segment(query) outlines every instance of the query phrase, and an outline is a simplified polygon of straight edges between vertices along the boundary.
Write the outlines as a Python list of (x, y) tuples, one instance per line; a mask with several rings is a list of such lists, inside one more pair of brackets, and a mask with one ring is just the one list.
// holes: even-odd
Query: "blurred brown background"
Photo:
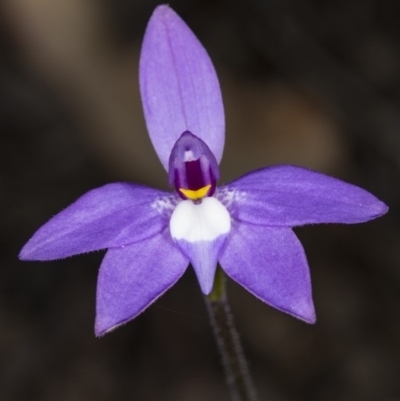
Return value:
[[(166, 188), (167, 177), (155, 155), (146, 132), (138, 90), (137, 75), (140, 44), (147, 21), (158, 2), (141, 0), (3, 0), (0, 4), (0, 400), (63, 401), (97, 400), (212, 401), (229, 400), (199, 287), (191, 270), (177, 285), (136, 320), (99, 340), (93, 334), (96, 278), (103, 251), (49, 263), (22, 263), (16, 258), (21, 247), (41, 224), (88, 190), (108, 182), (128, 180)], [(227, 141), (222, 166), (222, 183), (255, 168), (284, 162), (309, 167), (364, 187), (389, 204), (391, 213), (378, 221), (356, 226), (313, 226), (295, 230), (304, 244), (311, 268), (318, 322), (311, 327), (264, 305), (236, 285), (229, 282), (229, 297), (261, 400), (288, 401), (395, 401), (400, 399), (400, 48), (399, 3), (391, 0), (303, 0), (229, 0), (171, 0), (170, 5), (185, 19), (210, 53), (220, 77), (227, 118)]]

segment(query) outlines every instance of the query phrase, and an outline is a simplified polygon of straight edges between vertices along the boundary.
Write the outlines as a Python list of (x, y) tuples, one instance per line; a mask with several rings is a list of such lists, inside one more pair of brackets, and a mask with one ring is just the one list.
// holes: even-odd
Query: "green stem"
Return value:
[(232, 400), (237, 401), (256, 401), (257, 399), (254, 387), (250, 377), (248, 368), (238, 334), (234, 325), (233, 319), (227, 299), (225, 285), (225, 277), (222, 269), (218, 267), (215, 278), (213, 290), (209, 295), (205, 297), (206, 303), (214, 333), (222, 359), (227, 383), (231, 392)]

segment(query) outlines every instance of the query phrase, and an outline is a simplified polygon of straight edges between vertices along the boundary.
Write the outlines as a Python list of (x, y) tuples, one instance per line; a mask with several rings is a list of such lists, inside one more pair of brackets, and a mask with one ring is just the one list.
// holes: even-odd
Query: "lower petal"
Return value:
[(211, 241), (200, 241), (193, 243), (183, 240), (177, 240), (176, 243), (181, 250), (188, 258), (194, 269), (202, 291), (206, 296), (210, 293), (213, 287), (214, 279), (219, 256), (221, 250), (226, 240), (227, 235), (222, 235)]
[(232, 224), (231, 234), (227, 241), (220, 259), (221, 266), (228, 275), (254, 295), (271, 306), (296, 317), (309, 323), (315, 323), (315, 313), (313, 303), (309, 269), (302, 245), (290, 228), (269, 227), (236, 222)]
[(175, 283), (184, 274), (189, 262), (172, 241), (168, 230), (164, 230), (162, 233), (145, 240), (124, 247), (109, 249), (102, 263), (99, 273), (97, 291), (95, 332), (97, 336), (103, 335), (137, 316)]
[(196, 273), (201, 289), (204, 294), (209, 294), (212, 290), (215, 272), (220, 252), (230, 231), (231, 225), (230, 216), (224, 205), (216, 199), (212, 197), (206, 197), (199, 203), (195, 203), (190, 200), (182, 201), (175, 209), (171, 217), (170, 224), (171, 235), (176, 244), (189, 259)]

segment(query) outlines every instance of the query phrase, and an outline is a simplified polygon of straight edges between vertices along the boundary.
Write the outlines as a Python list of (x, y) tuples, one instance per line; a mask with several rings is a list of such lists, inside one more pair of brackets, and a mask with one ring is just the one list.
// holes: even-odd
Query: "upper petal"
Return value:
[(163, 232), (152, 237), (125, 247), (108, 250), (100, 268), (98, 279), (96, 305), (96, 315), (95, 332), (97, 336), (104, 334), (138, 315), (176, 282), (184, 274), (189, 262), (174, 244), (167, 228)]
[(301, 244), (290, 228), (276, 227), (268, 227), (237, 222), (233, 222), (231, 232), (220, 258), (221, 267), (228, 275), (261, 300), (278, 309), (310, 323), (315, 323), (315, 316), (308, 264)]
[(218, 79), (212, 63), (204, 48), (188, 27), (174, 11), (168, 5), (161, 5), (156, 8), (148, 24), (142, 46), (139, 70), (140, 89), (147, 127), (154, 147), (164, 167), (168, 172), (168, 162), (171, 151), (176, 141), (184, 131), (189, 131), (204, 141), (209, 147), (219, 163), (221, 159), (224, 145), (224, 134), (225, 126), (223, 104)]
[(361, 223), (378, 217), (386, 213), (388, 209), (386, 205), (368, 192), (358, 187), (328, 176), (302, 168), (293, 166), (274, 166), (252, 172), (221, 188), (216, 195), (224, 204), (228, 205), (228, 210), (235, 219), (251, 223), (275, 226), (297, 226), (312, 223)]
[(84, 195), (41, 227), (33, 236), (23, 248), (19, 257), (24, 260), (52, 260), (66, 257), (81, 253), (129, 244), (151, 236), (163, 230), (168, 224), (170, 216), (174, 207), (174, 200), (178, 196), (161, 191), (133, 184), (123, 183), (114, 183), (90, 191)]

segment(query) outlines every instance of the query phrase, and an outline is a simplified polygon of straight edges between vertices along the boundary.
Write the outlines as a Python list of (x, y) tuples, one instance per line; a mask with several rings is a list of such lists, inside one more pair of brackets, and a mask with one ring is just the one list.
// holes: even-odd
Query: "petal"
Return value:
[(204, 294), (209, 294), (212, 290), (216, 268), (220, 252), (230, 231), (231, 223), (229, 214), (224, 206), (216, 199), (212, 197), (208, 197), (203, 199), (201, 203), (196, 204), (189, 200), (182, 201), (176, 208), (173, 213), (170, 222), (170, 226), (171, 236), (177, 245), (190, 261), (196, 273), (201, 288)]
[(24, 260), (53, 260), (91, 251), (124, 245), (138, 241), (156, 234), (163, 230), (168, 224), (177, 196), (168, 193), (137, 185), (124, 183), (114, 183), (90, 191), (57, 215), (39, 229), (21, 251), (20, 258)]
[(210, 58), (201, 44), (188, 27), (173, 10), (165, 4), (156, 8), (148, 24), (142, 46), (139, 70), (140, 89), (147, 127), (154, 147), (164, 167), (168, 172), (168, 162), (171, 151), (175, 143), (184, 131), (189, 131), (204, 141), (214, 154), (218, 162), (221, 160), (224, 144), (224, 133), (225, 127), (223, 106), (218, 79)]
[(302, 168), (293, 166), (276, 166), (252, 172), (221, 188), (216, 196), (227, 206), (230, 213), (235, 219), (250, 223), (277, 226), (296, 226), (313, 223), (361, 223), (378, 217), (386, 213), (388, 209), (386, 205), (368, 192), (358, 187), (328, 176)]
[(99, 336), (134, 318), (152, 303), (174, 284), (184, 274), (189, 262), (172, 241), (167, 228), (161, 233), (152, 237), (125, 247), (108, 250), (100, 268), (97, 288), (96, 311), (95, 334)]
[(268, 227), (236, 222), (232, 224), (231, 234), (227, 241), (220, 259), (221, 266), (227, 274), (254, 295), (271, 306), (296, 317), (309, 323), (315, 323), (315, 316), (308, 264), (301, 244), (290, 228)]

